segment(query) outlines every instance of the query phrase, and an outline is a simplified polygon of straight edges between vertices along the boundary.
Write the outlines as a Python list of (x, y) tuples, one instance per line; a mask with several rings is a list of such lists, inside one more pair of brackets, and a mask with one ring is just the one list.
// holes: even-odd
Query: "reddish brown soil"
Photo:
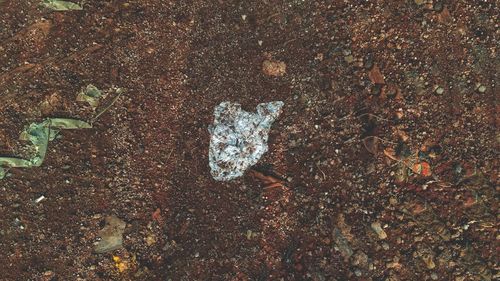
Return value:
[[(24, 125), (50, 117), (68, 117), (89, 120), (94, 114), (89, 107), (75, 101), (77, 92), (90, 83), (104, 90), (117, 86), (127, 91), (89, 130), (63, 131), (63, 138), (52, 142), (42, 168), (10, 169), (11, 176), (0, 182), (0, 280), (459, 280), (492, 280), (498, 277), (498, 181), (498, 89), (498, 7), (493, 0), (453, 1), (418, 5), (413, 1), (223, 1), (85, 1), (84, 11), (52, 12), (40, 6), (40, 0), (0, 0), (0, 152), (4, 155), (22, 155), (24, 144), (17, 139)], [(250, 111), (260, 102), (284, 100), (284, 111), (271, 130), (268, 153), (260, 160), (259, 171), (232, 182), (216, 182), (211, 178), (208, 165), (208, 125), (212, 122), (214, 106), (223, 101), (237, 101)], [(114, 214), (126, 222), (123, 249), (97, 255), (93, 250), (106, 216)], [(286, 74), (271, 76), (261, 70), (264, 60), (285, 62)], [(420, 163), (429, 164), (430, 171), (410, 170)], [(120, 257), (126, 267), (120, 272), (112, 256)], [(371, 226), (379, 223), (386, 234), (376, 233)], [(41, 110), (43, 101), (51, 101), (52, 108)], [(35, 203), (42, 194), (47, 199)]]

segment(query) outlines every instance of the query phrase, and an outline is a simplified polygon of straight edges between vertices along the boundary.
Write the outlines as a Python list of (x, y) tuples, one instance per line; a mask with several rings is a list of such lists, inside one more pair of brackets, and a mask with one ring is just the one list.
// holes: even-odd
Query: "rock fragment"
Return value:
[(123, 239), (123, 233), (126, 226), (125, 222), (114, 215), (108, 216), (105, 220), (106, 224), (103, 229), (99, 231), (99, 235), (101, 239), (97, 244), (94, 249), (96, 253), (104, 253), (112, 251), (118, 249), (122, 247)]
[(379, 239), (383, 240), (387, 238), (387, 234), (386, 233), (382, 228), (380, 222), (374, 222), (371, 224), (371, 228), (375, 231), (379, 238)]
[(286, 65), (284, 62), (280, 61), (269, 60), (265, 60), (262, 65), (262, 69), (263, 73), (269, 76), (283, 76), (286, 72)]
[(344, 259), (348, 260), (353, 254), (354, 253), (347, 240), (343, 235), (341, 231), (337, 228), (334, 228), (333, 235), (333, 239), (335, 243), (337, 248), (341, 254), (344, 258)]

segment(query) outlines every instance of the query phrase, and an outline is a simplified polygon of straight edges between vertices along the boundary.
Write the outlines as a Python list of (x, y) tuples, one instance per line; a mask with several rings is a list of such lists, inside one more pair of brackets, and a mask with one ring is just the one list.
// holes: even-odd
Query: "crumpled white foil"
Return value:
[(213, 178), (220, 181), (226, 181), (234, 179), (243, 175), (246, 169), (256, 164), (261, 157), (268, 149), (267, 143), (269, 131), (272, 124), (279, 115), (284, 104), (281, 100), (257, 105), (257, 113), (247, 112), (241, 109), (241, 105), (237, 103), (227, 102), (223, 102), (214, 108), (214, 114), (215, 117), (214, 122), (208, 129), (211, 135), (209, 151), (209, 164)]

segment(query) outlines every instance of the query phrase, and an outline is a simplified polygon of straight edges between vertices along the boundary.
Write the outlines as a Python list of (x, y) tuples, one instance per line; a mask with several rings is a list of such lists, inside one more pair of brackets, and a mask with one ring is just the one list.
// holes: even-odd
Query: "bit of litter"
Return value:
[(96, 87), (94, 85), (90, 84), (83, 89), (78, 93), (76, 100), (80, 102), (85, 102), (89, 104), (94, 110), (99, 106), (100, 101), (99, 101), (103, 96), (102, 92)]
[(386, 233), (382, 228), (380, 222), (373, 222), (371, 225), (371, 227), (377, 234), (379, 238), (379, 239), (383, 240), (387, 238), (387, 234)]
[(112, 251), (118, 249), (122, 247), (123, 240), (122, 236), (126, 226), (126, 224), (124, 221), (113, 215), (106, 217), (106, 224), (103, 229), (99, 231), (99, 235), (101, 239), (95, 247), (95, 253), (104, 253)]
[[(41, 166), (45, 158), (47, 151), (49, 142), (54, 140), (59, 135), (59, 130), (70, 129), (82, 129), (93, 128), (92, 124), (114, 104), (124, 92), (124, 89), (112, 87), (112, 89), (116, 94), (112, 101), (102, 109), (88, 122), (76, 119), (66, 118), (48, 118), (40, 123), (32, 123), (26, 127), (20, 136), (20, 140), (27, 141), (31, 144), (27, 149), (32, 155), (30, 159), (25, 159), (14, 157), (0, 157), (0, 180), (7, 176), (9, 168), (28, 168)], [(77, 98), (88, 102), (92, 106), (98, 106), (97, 98), (103, 96), (100, 90), (92, 85), (88, 85)], [(63, 1), (55, 1), (58, 2), (65, 2)]]
[(75, 119), (61, 118), (50, 118), (52, 119), (48, 119), (50, 127), (52, 128), (63, 129), (83, 129), (92, 128), (92, 125), (84, 121)]
[(77, 119), (59, 118), (49, 118), (40, 123), (31, 123), (22, 133), (19, 139), (31, 142), (31, 148), (35, 155), (30, 159), (31, 165), (36, 167), (41, 166), (45, 158), (49, 142), (55, 139), (60, 130), (56, 129), (78, 129), (91, 128), (92, 126), (88, 123)]
[(340, 229), (334, 227), (333, 232), (333, 237), (336, 247), (341, 254), (344, 258), (346, 260), (348, 260), (353, 254), (354, 253), (352, 249), (349, 244), (348, 240), (346, 238), (342, 233)]
[(436, 266), (433, 260), (433, 256), (431, 255), (426, 255), (422, 256), (422, 259), (426, 265), (428, 269), (434, 269)]
[(39, 203), (43, 200), (47, 198), (46, 197), (42, 195), (43, 196), (38, 197), (40, 198), (35, 199), (34, 203), (35, 201), (35, 203)]
[(257, 112), (253, 113), (247, 112), (241, 109), (241, 105), (237, 103), (227, 102), (223, 102), (215, 107), (214, 114), (215, 118), (213, 124), (208, 127), (211, 137), (209, 151), (209, 163), (212, 175), (215, 180), (226, 181), (242, 176), (245, 170), (256, 164), (261, 157), (268, 149), (267, 143), (269, 131), (272, 124), (281, 112), (281, 108), (285, 104), (279, 100), (274, 102), (262, 103), (257, 106)]
[(119, 256), (113, 256), (113, 261), (115, 262), (115, 266), (121, 274), (121, 272), (123, 272), (128, 269), (128, 264), (127, 262), (122, 260)]
[(31, 162), (25, 159), (13, 157), (0, 157), (0, 166), (7, 167), (29, 167), (31, 166)]
[(385, 84), (385, 80), (384, 77), (379, 68), (376, 64), (369, 72), (368, 74), (369, 78), (373, 84)]
[(44, 0), (42, 3), (44, 6), (50, 9), (57, 11), (80, 10), (84, 9), (83, 8), (83, 7), (75, 3), (67, 1), (53, 0)]
[(66, 118), (49, 118), (40, 123), (33, 123), (27, 126), (20, 136), (20, 140), (27, 141), (32, 144), (27, 148), (32, 154), (31, 159), (25, 159), (14, 157), (0, 157), (0, 179), (2, 179), (6, 176), (7, 170), (6, 168), (28, 168), (41, 166), (45, 158), (48, 147), (48, 143), (56, 138), (60, 130), (67, 129), (77, 129), (92, 128), (92, 125), (84, 121)]
[(431, 176), (432, 174), (432, 172), (429, 163), (423, 161), (419, 163), (415, 163), (412, 167), (412, 171), (416, 174), (421, 175), (425, 177)]

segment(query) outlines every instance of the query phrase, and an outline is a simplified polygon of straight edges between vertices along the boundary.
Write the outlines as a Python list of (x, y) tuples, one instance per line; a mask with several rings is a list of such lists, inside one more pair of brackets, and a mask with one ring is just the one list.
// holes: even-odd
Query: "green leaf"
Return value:
[(25, 159), (13, 157), (0, 157), (0, 166), (3, 167), (17, 167), (24, 168), (31, 167), (32, 165), (30, 161)]
[(92, 125), (84, 121), (75, 119), (65, 118), (49, 118), (40, 123), (32, 123), (24, 129), (20, 136), (20, 139), (32, 143), (29, 147), (33, 155), (29, 160), (15, 157), (0, 157), (0, 179), (3, 179), (7, 175), (7, 171), (6, 167), (23, 168), (37, 167), (42, 165), (48, 149), (48, 143), (55, 139), (60, 129), (77, 129), (92, 128)]
[(76, 100), (80, 102), (87, 102), (94, 110), (99, 104), (99, 99), (103, 96), (101, 91), (98, 88), (91, 84), (88, 85), (88, 86), (79, 93), (78, 94)]
[(63, 118), (50, 118), (46, 120), (49, 122), (51, 128), (64, 129), (81, 129), (92, 128), (92, 125), (84, 121), (75, 119)]
[(53, 10), (58, 11), (78, 10), (82, 10), (84, 8), (83, 7), (75, 3), (67, 1), (51, 0), (44, 0), (42, 4), (46, 7)]
[(51, 131), (45, 121), (41, 123), (33, 123), (28, 126), (21, 134), (20, 139), (30, 141), (32, 144), (32, 148), (35, 154), (30, 160), (32, 166), (41, 166), (45, 157), (48, 145), (49, 140), (51, 140)]

